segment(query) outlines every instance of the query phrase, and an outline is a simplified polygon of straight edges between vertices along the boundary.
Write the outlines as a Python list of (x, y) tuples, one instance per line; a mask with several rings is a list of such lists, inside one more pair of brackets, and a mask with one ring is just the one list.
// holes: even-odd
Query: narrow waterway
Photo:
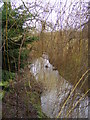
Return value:
[[(43, 53), (42, 57), (38, 58), (35, 60), (33, 62), (30, 66), (30, 71), (35, 77), (35, 78), (38, 82), (42, 82), (43, 86), (44, 87), (43, 92), (41, 96), (41, 104), (42, 110), (48, 117), (52, 118), (56, 118), (59, 112), (60, 111), (63, 104), (69, 95), (74, 86), (66, 80), (61, 76), (60, 76), (58, 71), (49, 63), (48, 55), (44, 54)], [(81, 100), (77, 106), (75, 106), (76, 103), (80, 98), (83, 94), (79, 89), (76, 89), (74, 93), (72, 94), (70, 98), (67, 102), (65, 106), (62, 110), (60, 117), (61, 118), (88, 118), (88, 97), (86, 96)], [(71, 108), (72, 110), (68, 116), (68, 112), (71, 110)], [(72, 108), (74, 107), (74, 109), (72, 109)]]

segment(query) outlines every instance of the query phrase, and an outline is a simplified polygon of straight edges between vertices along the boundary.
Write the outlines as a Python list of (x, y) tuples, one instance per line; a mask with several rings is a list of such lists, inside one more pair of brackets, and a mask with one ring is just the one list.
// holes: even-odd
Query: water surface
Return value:
[[(56, 118), (59, 112), (60, 111), (63, 104), (67, 98), (74, 86), (66, 80), (61, 76), (60, 76), (58, 71), (49, 63), (48, 55), (44, 54), (39, 58), (33, 61), (33, 62), (30, 66), (30, 72), (34, 75), (36, 80), (43, 83), (44, 88), (43, 92), (41, 96), (41, 104), (42, 110), (48, 117), (52, 118)], [(88, 118), (88, 98), (87, 96), (80, 101), (80, 102), (70, 114), (68, 117), (71, 118)], [(76, 90), (72, 95), (70, 98), (62, 111), (60, 118), (65, 118), (69, 110), (71, 110), (71, 109), (83, 94), (79, 89), (76, 89)]]

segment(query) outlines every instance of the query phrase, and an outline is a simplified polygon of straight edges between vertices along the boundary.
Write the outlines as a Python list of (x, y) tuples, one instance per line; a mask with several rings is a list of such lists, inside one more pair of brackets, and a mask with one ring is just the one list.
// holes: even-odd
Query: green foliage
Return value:
[[(15, 73), (10, 72), (6, 70), (2, 70), (2, 81), (9, 81), (10, 79), (14, 79), (15, 75)], [(7, 84), (6, 82), (4, 85)]]
[(23, 7), (23, 5), (19, 6), (18, 8), (12, 9), (11, 3), (9, 1), (8, 3), (4, 2), (2, 13), (2, 27), (3, 33), (6, 26), (6, 9), (7, 11), (7, 16), (8, 30), (8, 35), (9, 39), (11, 37), (19, 36), (17, 35), (22, 34), (23, 30), (23, 25), (28, 18), (32, 17), (32, 14), (29, 13), (28, 15), (27, 10), (26, 11)]
[(26, 49), (22, 51), (21, 54), (21, 68), (25, 68), (24, 67), (26, 63), (23, 62), (26, 61), (29, 53), (30, 51)]
[(6, 91), (9, 91), (10, 87), (9, 86), (10, 81), (12, 81), (15, 77), (15, 73), (10, 72), (5, 70), (3, 70), (2, 73), (2, 81), (0, 83), (0, 87), (2, 87), (2, 91), (0, 91), (0, 99), (3, 99), (4, 96)]
[(8, 82), (6, 81), (1, 81), (0, 83), (0, 87), (7, 86), (8, 86)]
[[(3, 47), (2, 52), (2, 58), (3, 64), (2, 68), (5, 70), (8, 70), (8, 63), (7, 54), (8, 53), (9, 58), (10, 62), (11, 71), (15, 72), (15, 69), (18, 68), (18, 61), (19, 51), (20, 45), (23, 39), (23, 26), (25, 22), (27, 19), (32, 17), (32, 14), (26, 12), (28, 11), (24, 8), (24, 6), (22, 5), (17, 8), (12, 9), (11, 3), (9, 1), (7, 4), (5, 1), (3, 6), (2, 13), (2, 34), (3, 32), (2, 36), (3, 40), (2, 38), (2, 45), (5, 39), (5, 51)], [(29, 52), (29, 51), (25, 49), (21, 52), (21, 56), (20, 63), (21, 61), (20, 67), (24, 67), (24, 62), (22, 61), (26, 60), (27, 56)], [(37, 37), (26, 36), (26, 42), (24, 44), (24, 48), (26, 44), (31, 43), (39, 38)], [(8, 45), (8, 52), (7, 53), (6, 39), (6, 11), (7, 13), (7, 22), (8, 26), (7, 29), (8, 37), (7, 35)]]
[(2, 100), (5, 94), (5, 93), (4, 89), (3, 91), (0, 91), (0, 100)]
[[(7, 3), (5, 2), (3, 6), (2, 15), (2, 28), (4, 29), (6, 25), (6, 9), (7, 11), (7, 15), (8, 29), (10, 29), (9, 33), (8, 34), (9, 37), (12, 37), (23, 31), (22, 27), (25, 21), (29, 16), (26, 12), (27, 11), (22, 9), (22, 7), (16, 8), (17, 9), (12, 9), (10, 1), (9, 3)], [(20, 14), (20, 10), (23, 10), (23, 12), (21, 13)]]
[[(19, 47), (18, 49), (14, 49), (11, 51), (9, 51), (9, 54), (15, 58), (15, 61), (12, 57), (10, 60), (10, 63), (12, 71), (15, 71), (15, 65), (16, 63), (16, 68), (18, 68), (18, 61), (19, 51)], [(25, 64), (24, 60), (25, 61), (26, 61), (29, 53), (29, 50), (25, 49), (23, 51), (22, 49), (20, 60), (20, 67), (23, 68), (24, 68)]]
[(24, 44), (25, 47), (26, 45), (31, 43), (32, 45), (32, 42), (40, 40), (38, 39), (40, 38), (36, 36), (30, 37), (32, 36), (27, 36), (26, 40)]
[(3, 90), (2, 90), (1, 94), (3, 94), (2, 99), (4, 96), (5, 91), (9, 91), (9, 81), (1, 81), (0, 84), (0, 88), (1, 86)]

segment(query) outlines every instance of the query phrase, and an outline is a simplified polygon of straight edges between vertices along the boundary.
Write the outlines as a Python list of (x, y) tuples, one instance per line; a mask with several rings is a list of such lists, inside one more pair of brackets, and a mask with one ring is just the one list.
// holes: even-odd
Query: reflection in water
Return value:
[[(71, 91), (73, 87), (70, 83), (60, 76), (57, 70), (53, 70), (53, 66), (49, 63), (48, 56), (44, 54), (43, 55), (43, 56), (34, 61), (32, 65), (31, 63), (31, 67), (30, 72), (35, 76), (36, 80), (37, 80), (43, 83), (44, 87), (44, 90), (41, 97), (41, 104), (42, 110), (47, 116), (51, 118), (55, 118), (58, 114), (63, 104), (67, 98)], [(74, 109), (74, 110), (70, 113), (69, 118), (88, 118), (88, 97), (84, 97), (80, 102)], [(60, 117), (63, 118), (68, 117), (66, 116), (68, 112), (75, 104), (83, 94), (80, 90), (76, 90), (72, 95), (63, 109)]]

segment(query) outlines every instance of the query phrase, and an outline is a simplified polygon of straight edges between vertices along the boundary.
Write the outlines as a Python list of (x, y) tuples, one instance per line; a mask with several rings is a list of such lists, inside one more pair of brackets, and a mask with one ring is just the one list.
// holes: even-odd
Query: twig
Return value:
[(73, 89), (65, 102), (62, 107), (59, 113), (58, 114), (57, 118), (59, 118), (59, 116), (60, 116), (62, 111), (70, 97), (73, 93), (78, 85), (86, 74), (88, 73), (90, 69), (88, 69), (82, 76), (76, 84), (74, 88)]

